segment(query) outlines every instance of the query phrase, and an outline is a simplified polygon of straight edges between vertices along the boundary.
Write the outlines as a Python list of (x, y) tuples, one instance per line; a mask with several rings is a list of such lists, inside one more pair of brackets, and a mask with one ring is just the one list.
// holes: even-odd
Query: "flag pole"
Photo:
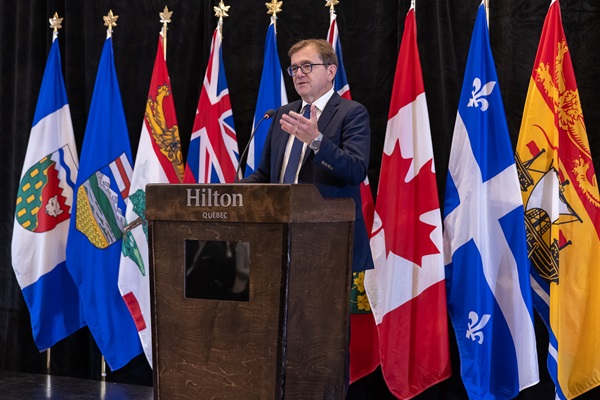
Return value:
[(486, 18), (486, 22), (489, 30), (489, 0), (483, 0), (484, 8), (485, 6)]
[(167, 24), (171, 22), (171, 19), (172, 11), (169, 11), (167, 6), (166, 5), (163, 11), (164, 12), (159, 13), (160, 19), (161, 17), (160, 21), (163, 25), (161, 32), (163, 44), (164, 58), (165, 62), (167, 58), (167, 31), (168, 29)]
[(271, 19), (273, 23), (275, 26), (275, 30), (276, 32), (276, 27), (277, 13), (282, 12), (281, 6), (283, 2), (284, 1), (271, 0), (271, 3), (264, 3), (268, 10), (266, 14), (271, 15)]
[[(62, 28), (61, 24), (64, 18), (59, 17), (57, 12), (55, 12), (52, 18), (49, 19), (50, 27), (52, 30), (52, 42), (58, 38), (58, 30)], [(46, 349), (46, 371), (47, 375), (50, 375), (51, 369), (50, 371), (51, 359), (51, 348)]]
[(53, 37), (52, 41), (54, 41), (58, 36), (58, 29), (59, 29), (63, 28), (61, 24), (64, 18), (59, 18), (59, 17), (56, 11), (51, 19), (49, 19), (50, 27), (53, 31)]
[(325, 7), (329, 7), (330, 19), (330, 24), (332, 20), (332, 19), (336, 17), (335, 9), (335, 5), (339, 4), (339, 0), (326, 0), (326, 2)]
[(326, 3), (325, 7), (329, 7), (330, 9), (330, 13), (335, 14), (335, 5), (339, 4), (339, 0), (327, 0)]
[(118, 15), (114, 15), (111, 9), (109, 12), (106, 16), (103, 16), (104, 24), (104, 26), (107, 26), (107, 38), (111, 37), (113, 31), (112, 27), (117, 26), (116, 22), (119, 17)]
[(214, 6), (213, 8), (215, 12), (215, 16), (219, 18), (218, 21), (218, 28), (221, 35), (221, 40), (223, 37), (223, 28), (222, 30), (223, 22), (223, 17), (227, 17), (230, 16), (226, 13), (229, 11), (230, 6), (226, 6), (223, 2), (223, 0), (220, 0), (219, 4), (218, 6)]
[(50, 375), (50, 371), (51, 355), (51, 348), (48, 348), (46, 351), (46, 371), (47, 375)]
[(101, 363), (101, 381), (104, 382), (106, 381), (106, 361), (104, 356), (102, 354)]
[[(117, 26), (116, 21), (119, 17), (118, 15), (114, 15), (111, 8), (106, 16), (103, 16), (104, 26), (107, 26), (107, 38), (112, 37), (113, 27)], [(101, 380), (103, 383), (106, 379), (106, 363), (104, 355), (102, 355), (101, 360)]]

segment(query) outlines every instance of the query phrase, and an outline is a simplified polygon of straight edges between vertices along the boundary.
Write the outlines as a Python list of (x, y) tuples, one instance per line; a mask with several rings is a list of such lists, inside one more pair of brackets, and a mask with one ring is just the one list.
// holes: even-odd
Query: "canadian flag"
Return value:
[(449, 352), (445, 282), (444, 273), (442, 227), (427, 106), (416, 39), (416, 24), (414, 7), (407, 14), (395, 76), (384, 146), (371, 240), (375, 269), (365, 272), (365, 286), (378, 329), (382, 373), (390, 391), (400, 399), (409, 399), (451, 375)]

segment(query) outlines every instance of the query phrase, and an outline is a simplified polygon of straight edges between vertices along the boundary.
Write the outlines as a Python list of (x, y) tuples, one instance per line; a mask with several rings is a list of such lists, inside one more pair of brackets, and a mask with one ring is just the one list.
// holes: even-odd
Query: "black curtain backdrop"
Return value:
[[(0, 92), (4, 97), (0, 104), (0, 116), (4, 122), (7, 145), (0, 148), (3, 193), (0, 199), (0, 369), (38, 373), (45, 373), (45, 354), (40, 354), (33, 343), (28, 312), (12, 269), (10, 247), (17, 189), (51, 37), (48, 20), (56, 12), (64, 19), (59, 38), (65, 79), (77, 144), (80, 152), (99, 59), (106, 32), (102, 18), (111, 9), (119, 18), (113, 36), (116, 65), (134, 157), (140, 135), (146, 98), (160, 29), (159, 14), (166, 4), (173, 13), (169, 27), (167, 64), (170, 72), (184, 154), (187, 148), (210, 49), (211, 37), (217, 23), (213, 8), (219, 1), (146, 0), (116, 1), (0, 0), (0, 58)], [(406, 14), (411, 0), (342, 0), (336, 8), (346, 70), (353, 98), (367, 106), (371, 116), (372, 144), (369, 178), (376, 193), (394, 72)], [(416, 11), (419, 47), (429, 110), (440, 199), (442, 203), (451, 141), (465, 65), (479, 0), (416, 0)], [(512, 141), (516, 143), (528, 85), (549, 0), (490, 0), (490, 35)], [(224, 20), (223, 56), (240, 150), (246, 145), (250, 132), (262, 66), (264, 42), (269, 20), (263, 0), (228, 0), (229, 17)], [(563, 24), (571, 53), (596, 171), (600, 171), (600, 53), (600, 2), (592, 0), (561, 0)], [(314, 37), (325, 38), (329, 23), (329, 13), (323, 0), (285, 0), (277, 23), (279, 52), (282, 66), (290, 65), (286, 50), (297, 40)], [(51, 374), (100, 379), (101, 357), (88, 331), (84, 328), (52, 348)], [(454, 339), (451, 335), (453, 376), (420, 395), (417, 399), (467, 399), (460, 377), (460, 365)], [(548, 338), (544, 326), (536, 320), (541, 383), (521, 393), (519, 399), (553, 399), (553, 387), (545, 368)], [(152, 385), (151, 370), (141, 355), (121, 370), (108, 373), (107, 381)], [(386, 389), (379, 372), (371, 375), (352, 385), (348, 397), (355, 399), (393, 399)], [(290, 78), (285, 75), (289, 101), (298, 99)], [(600, 388), (580, 397), (584, 399), (600, 398)]]

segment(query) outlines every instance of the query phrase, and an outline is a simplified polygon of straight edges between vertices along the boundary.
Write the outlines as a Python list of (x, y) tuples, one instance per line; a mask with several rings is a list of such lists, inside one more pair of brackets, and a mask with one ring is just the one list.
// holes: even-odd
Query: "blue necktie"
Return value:
[[(293, 184), (295, 181), (296, 172), (297, 172), (300, 161), (303, 146), (303, 142), (298, 139), (299, 138), (294, 138), (293, 144), (290, 153), (286, 169), (284, 175), (282, 183), (286, 183)], [(310, 111), (311, 107), (309, 103), (304, 109), (303, 116), (310, 119)]]

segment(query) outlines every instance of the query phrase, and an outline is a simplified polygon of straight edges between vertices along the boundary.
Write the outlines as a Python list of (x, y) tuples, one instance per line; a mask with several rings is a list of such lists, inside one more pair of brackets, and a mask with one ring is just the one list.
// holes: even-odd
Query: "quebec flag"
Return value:
[(469, 52), (453, 137), (445, 195), (444, 212), (444, 247), (448, 308), (455, 333), (461, 360), (461, 376), (470, 399), (512, 399), (522, 390), (539, 382), (537, 357), (525, 233), (524, 211), (516, 167), (489, 40), (485, 8), (481, 5), (478, 12)]
[(276, 28), (275, 17), (272, 15), (265, 42), (265, 48), (263, 68), (253, 123), (255, 131), (254, 137), (249, 148), (244, 175), (247, 176), (252, 173), (260, 162), (260, 160), (270, 123), (266, 121), (257, 127), (257, 123), (261, 120), (269, 109), (276, 109), (282, 105), (288, 104), (287, 95), (277, 49)]
[(78, 287), (84, 306), (85, 318), (90, 331), (111, 370), (118, 370), (143, 351), (134, 321), (119, 291), (118, 279), (126, 205), (125, 201), (129, 195), (130, 183), (132, 172), (132, 159), (127, 127), (114, 64), (112, 38), (108, 37), (105, 41), (99, 65), (81, 153), (81, 162), (75, 190), (74, 208), (67, 245), (67, 265)]
[(72, 211), (73, 194), (77, 172), (77, 154), (68, 102), (61, 69), (59, 44), (55, 33), (45, 70), (41, 86), (16, 200), (16, 211), (12, 242), (12, 264), (30, 314), (34, 341), (40, 351), (44, 351), (85, 325), (77, 288), (66, 266), (66, 245)]

